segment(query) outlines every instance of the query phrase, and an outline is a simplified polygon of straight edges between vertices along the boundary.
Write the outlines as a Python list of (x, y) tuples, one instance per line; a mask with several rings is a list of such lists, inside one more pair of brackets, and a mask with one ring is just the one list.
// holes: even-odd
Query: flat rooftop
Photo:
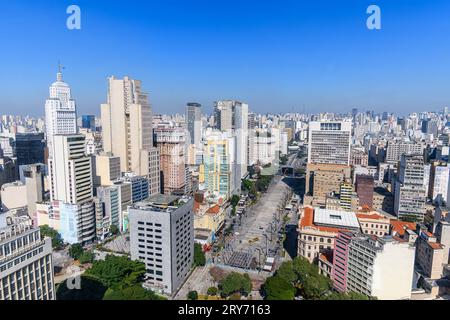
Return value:
[(314, 224), (321, 225), (337, 227), (355, 228), (359, 229), (360, 227), (359, 222), (355, 213), (353, 212), (340, 211), (320, 208), (315, 208), (314, 219)]

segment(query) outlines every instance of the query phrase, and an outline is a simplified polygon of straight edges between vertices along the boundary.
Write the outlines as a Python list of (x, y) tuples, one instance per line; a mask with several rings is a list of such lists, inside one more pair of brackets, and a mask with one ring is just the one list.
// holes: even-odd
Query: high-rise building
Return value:
[(233, 101), (231, 100), (225, 100), (223, 101), (219, 101), (215, 102), (214, 109), (214, 113), (215, 127), (220, 130), (223, 131), (232, 130), (233, 128)]
[(113, 185), (109, 186), (102, 186), (97, 188), (96, 207), (96, 220), (97, 238), (102, 239), (109, 234), (111, 230), (111, 226), (114, 225), (120, 230), (121, 222), (121, 198), (120, 187)]
[(373, 176), (369, 175), (358, 175), (356, 176), (356, 180), (355, 187), (356, 185), (356, 190), (359, 200), (359, 206), (361, 207), (365, 207), (372, 208), (373, 206), (374, 184), (374, 180)]
[(410, 155), (411, 154), (422, 154), (424, 149), (424, 145), (420, 143), (415, 143), (407, 141), (400, 141), (396, 140), (394, 141), (389, 141), (387, 145), (386, 152), (386, 162), (388, 163), (395, 164), (401, 160), (401, 156), (404, 154)]
[(55, 300), (55, 290), (53, 270), (52, 249), (51, 238), (46, 238), (41, 241), (40, 229), (33, 227), (31, 220), (27, 217), (13, 218), (8, 224), (4, 214), (0, 214), (0, 300)]
[(71, 134), (77, 134), (76, 104), (71, 95), (71, 90), (68, 84), (63, 81), (61, 68), (57, 74), (57, 81), (52, 84), (49, 89), (49, 99), (46, 100), (45, 109), (45, 120), (47, 145), (49, 153), (49, 158), (51, 158), (54, 149), (52, 146), (54, 135)]
[(424, 216), (426, 211), (425, 207), (426, 201), (426, 191), (424, 185), (424, 161), (422, 155), (409, 155), (403, 154), (400, 163), (399, 171), (395, 185), (395, 197), (394, 210), (399, 219), (404, 220), (404, 219), (408, 220), (423, 221)]
[(44, 133), (17, 133), (15, 141), (15, 151), (18, 165), (25, 165), (39, 163), (44, 163), (44, 154), (45, 144)]
[(308, 163), (319, 164), (329, 164), (350, 165), (351, 130), (351, 122), (347, 121), (336, 122), (326, 121), (309, 123), (308, 158)]
[(94, 174), (95, 174), (94, 184), (97, 186), (108, 186), (112, 185), (115, 180), (119, 179), (121, 175), (120, 164), (120, 157), (114, 156), (110, 154), (103, 153), (95, 156), (95, 161), (93, 161), (95, 165), (95, 170)]
[(95, 122), (95, 116), (93, 115), (82, 115), (81, 120), (82, 122), (81, 127), (85, 129), (88, 129), (92, 131), (95, 131), (96, 127)]
[(201, 111), (201, 105), (198, 103), (188, 103), (186, 109), (186, 120), (187, 130), (189, 134), (189, 144), (193, 144), (197, 147), (200, 147), (201, 139), (202, 126)]
[(354, 191), (353, 186), (351, 183), (347, 182), (343, 182), (340, 186), (339, 198), (340, 200), (340, 206), (343, 210), (347, 211), (351, 211), (352, 209), (352, 203)]
[(120, 158), (121, 172), (133, 172), (138, 175), (149, 175), (149, 153), (153, 147), (152, 118), (152, 112), (147, 93), (143, 92), (141, 86), (141, 81), (128, 78), (120, 79), (110, 77), (108, 80), (108, 92), (107, 103), (101, 105), (101, 115), (103, 146), (104, 151)]
[(53, 146), (54, 154), (53, 158), (49, 160), (50, 187), (50, 196), (52, 201), (57, 200), (73, 204), (86, 201), (91, 200), (93, 195), (92, 190), (93, 186), (91, 168), (91, 157), (85, 156), (84, 147), (84, 135), (55, 135)]
[(233, 172), (234, 166), (234, 146), (235, 140), (228, 133), (222, 132), (212, 132), (206, 137), (206, 141), (204, 153), (204, 161), (203, 165), (204, 171), (204, 182), (206, 190), (215, 195), (227, 198), (231, 196), (235, 189)]
[(356, 292), (375, 297), (381, 300), (393, 300), (410, 299), (412, 290), (413, 282), (415, 251), (414, 246), (408, 242), (394, 237), (386, 236), (378, 238), (372, 236), (349, 232), (344, 232), (340, 231), (336, 240), (332, 276), (335, 288), (339, 291), (344, 292)]
[(180, 206), (172, 206), (178, 198), (173, 196), (155, 196), (159, 198), (154, 201), (140, 202), (131, 206), (129, 210), (131, 259), (145, 262), (147, 272), (145, 286), (161, 293), (171, 295), (175, 293), (183, 283), (191, 268), (193, 262), (194, 248), (193, 199)]
[(93, 240), (95, 236), (95, 210), (93, 202), (93, 189), (91, 157), (85, 156), (84, 141), (84, 135), (55, 135), (53, 138), (53, 158), (49, 159), (50, 189), (50, 195), (51, 201), (60, 201), (60, 233), (64, 240), (70, 243), (85, 243)]
[(184, 190), (186, 183), (186, 177), (185, 166), (186, 162), (185, 157), (185, 132), (181, 127), (165, 126), (160, 126), (154, 129), (156, 136), (160, 159), (160, 168), (162, 175), (162, 179), (161, 183), (164, 194), (171, 194), (174, 192), (181, 192)]
[(217, 128), (222, 131), (229, 131), (233, 132), (236, 138), (234, 147), (235, 159), (234, 180), (237, 182), (247, 174), (247, 166), (249, 161), (248, 156), (248, 141), (249, 137), (248, 128), (248, 104), (233, 100), (224, 100), (220, 101), (216, 101), (215, 104), (214, 110)]
[(449, 194), (450, 190), (449, 186), (450, 180), (450, 168), (446, 162), (436, 162), (432, 164), (430, 172), (430, 181), (429, 185), (430, 187), (428, 191), (428, 195), (434, 203), (447, 204), (449, 199)]
[(44, 183), (44, 164), (32, 164), (30, 165), (24, 166), (22, 170), (25, 182), (26, 188), (27, 203), (28, 209), (28, 213), (31, 218), (36, 221), (36, 204), (42, 202), (44, 199), (44, 194), (45, 190)]

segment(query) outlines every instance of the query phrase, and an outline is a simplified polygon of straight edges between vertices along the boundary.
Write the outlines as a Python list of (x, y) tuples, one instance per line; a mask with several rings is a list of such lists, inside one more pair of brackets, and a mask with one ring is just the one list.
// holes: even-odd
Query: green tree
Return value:
[(295, 296), (296, 290), (292, 284), (282, 277), (278, 275), (267, 278), (263, 288), (267, 300), (293, 300)]
[(324, 297), (324, 300), (370, 300), (371, 298), (363, 294), (355, 292), (342, 293), (336, 292), (334, 292)]
[(194, 246), (194, 266), (203, 266), (206, 264), (206, 260), (205, 255), (202, 248), (201, 244), (197, 243), (195, 243)]
[(254, 182), (250, 181), (252, 180), (244, 179), (242, 182), (242, 189), (248, 191), (250, 191), (253, 186), (254, 186)]
[(111, 225), (110, 228), (110, 233), (114, 235), (120, 234), (119, 233), (119, 228), (115, 225)]
[(96, 278), (109, 288), (115, 290), (133, 286), (140, 283), (143, 279), (146, 271), (144, 262), (134, 261), (125, 256), (121, 256), (107, 255), (105, 260), (98, 260), (93, 262), (92, 267), (84, 273)]
[(41, 239), (44, 239), (46, 237), (50, 237), (52, 240), (52, 245), (53, 249), (60, 249), (63, 245), (64, 244), (63, 240), (61, 236), (56, 230), (52, 228), (47, 225), (42, 225), (44, 226), (40, 226), (40, 229)]
[(92, 263), (94, 261), (95, 255), (93, 252), (89, 251), (84, 251), (79, 257), (79, 259), (78, 259), (81, 264)]
[(114, 290), (109, 288), (104, 295), (103, 300), (160, 300), (164, 299), (153, 292), (154, 291), (144, 289), (141, 285), (135, 285), (121, 289)]
[(293, 265), (292, 261), (286, 261), (288, 262), (283, 262), (277, 272), (276, 275), (288, 282), (292, 284), (296, 282), (298, 278)]
[(324, 276), (320, 275), (311, 275), (307, 276), (301, 285), (302, 294), (306, 299), (317, 300), (322, 299), (329, 291), (331, 288), (331, 283), (330, 279)]
[(233, 195), (230, 200), (230, 202), (233, 207), (237, 206), (238, 203), (240, 199), (241, 198), (237, 195)]
[(80, 256), (83, 254), (84, 250), (81, 244), (75, 244), (71, 245), (71, 246), (69, 250), (69, 256), (76, 260), (79, 260)]
[(216, 296), (218, 293), (218, 288), (216, 287), (209, 287), (207, 291), (207, 294), (211, 296)]
[(196, 291), (190, 291), (187, 296), (187, 299), (190, 300), (198, 300), (198, 292)]
[(227, 297), (234, 293), (240, 293), (244, 295), (248, 295), (251, 291), (252, 285), (249, 275), (247, 274), (242, 275), (242, 274), (235, 272), (231, 272), (221, 281), (219, 285), (221, 292), (223, 296)]

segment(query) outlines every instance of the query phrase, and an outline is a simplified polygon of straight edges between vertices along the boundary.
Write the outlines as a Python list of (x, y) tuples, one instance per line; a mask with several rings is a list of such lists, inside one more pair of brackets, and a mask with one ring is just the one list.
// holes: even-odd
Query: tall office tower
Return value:
[[(140, 260), (145, 263), (147, 272), (145, 285), (154, 290), (169, 295), (173, 295), (183, 283), (186, 278), (193, 263), (194, 247), (193, 198), (181, 206), (173, 206), (174, 202), (179, 198), (170, 196), (164, 201), (158, 200), (159, 205), (150, 201), (137, 203), (131, 206), (129, 210), (131, 259)], [(160, 202), (166, 202), (163, 206)]]
[(95, 178), (94, 185), (97, 186), (108, 186), (112, 185), (115, 180), (119, 179), (121, 175), (120, 166), (120, 157), (114, 156), (110, 154), (104, 153), (95, 156), (94, 167), (95, 167), (94, 174)]
[(381, 300), (397, 300), (410, 299), (413, 282), (415, 251), (414, 246), (407, 242), (401, 241), (389, 236), (385, 236), (381, 238), (349, 232), (339, 232), (336, 242), (335, 249), (332, 275), (335, 288), (339, 291), (344, 292), (356, 292), (375, 297)]
[(81, 122), (82, 120), (81, 126), (82, 128), (92, 130), (90, 131), (95, 131), (96, 126), (95, 123), (95, 116), (93, 115), (82, 115)]
[(55, 135), (53, 145), (54, 157), (49, 160), (49, 171), (51, 184), (50, 195), (52, 201), (57, 200), (73, 204), (90, 200), (92, 199), (92, 189), (91, 158), (86, 156), (84, 150), (84, 143), (85, 139), (83, 135)]
[(222, 131), (232, 131), (236, 137), (235, 150), (235, 167), (234, 171), (236, 183), (247, 174), (248, 156), (248, 141), (249, 137), (248, 128), (248, 105), (239, 101), (229, 100), (224, 100), (215, 102), (214, 112), (216, 120), (217, 128)]
[(23, 174), (25, 182), (26, 188), (26, 195), (27, 199), (28, 213), (31, 218), (35, 220), (37, 216), (36, 215), (36, 203), (44, 201), (44, 173), (44, 164), (31, 164), (23, 168)]
[(204, 178), (205, 188), (213, 195), (229, 198), (235, 189), (233, 171), (235, 167), (234, 164), (234, 146), (235, 140), (228, 133), (216, 132), (212, 132), (206, 138), (206, 142), (204, 154)]
[(152, 119), (152, 113), (150, 104), (148, 102), (148, 95), (141, 90), (141, 81), (131, 79), (125, 76), (123, 80), (110, 77), (109, 80), (107, 103), (101, 105), (101, 112), (102, 134), (104, 151), (116, 156), (120, 157), (121, 172), (133, 172), (139, 175), (149, 175), (149, 152), (153, 146)]
[(347, 211), (351, 211), (352, 209), (352, 202), (354, 190), (353, 189), (353, 185), (349, 182), (342, 182), (340, 186), (339, 198), (340, 202), (340, 206), (343, 210)]
[(0, 147), (1, 155), (7, 157), (13, 158), (17, 155), (15, 153), (14, 140), (12, 137), (8, 136), (0, 136)]
[(369, 175), (357, 175), (356, 178), (356, 182), (355, 184), (356, 188), (356, 192), (358, 196), (359, 200), (359, 206), (361, 207), (365, 207), (372, 208), (373, 206), (374, 183), (374, 179), (373, 176)]
[(113, 185), (108, 186), (102, 186), (97, 188), (96, 207), (96, 222), (97, 238), (104, 239), (110, 232), (113, 225), (120, 229), (121, 223), (121, 198), (120, 187)]
[(393, 141), (388, 141), (386, 152), (386, 163), (396, 164), (401, 158), (402, 154), (422, 154), (424, 150), (425, 146), (421, 143), (415, 143), (407, 141), (400, 141), (397, 140)]
[(256, 114), (254, 113), (249, 113), (248, 116), (248, 129), (251, 130), (256, 128), (257, 126)]
[(40, 229), (32, 226), (31, 220), (27, 217), (14, 218), (7, 223), (5, 218), (5, 214), (0, 214), (0, 300), (55, 300), (55, 289), (53, 272), (52, 245), (50, 237), (41, 241)]
[(162, 173), (162, 179), (161, 183), (164, 194), (172, 194), (173, 192), (178, 193), (183, 192), (186, 184), (185, 165), (185, 132), (181, 127), (161, 126), (156, 128), (155, 129), (156, 139), (160, 157), (160, 169)]
[(273, 164), (277, 157), (277, 151), (275, 137), (269, 130), (265, 129), (256, 129), (255, 133), (250, 140), (252, 144), (253, 149), (251, 154), (253, 158), (249, 161), (253, 164), (257, 163), (263, 166), (269, 164)]
[(446, 162), (435, 162), (431, 165), (429, 185), (428, 196), (434, 203), (439, 204), (446, 204), (448, 203), (450, 188), (449, 189), (450, 177), (450, 168)]
[(406, 220), (423, 221), (426, 210), (425, 206), (426, 202), (426, 191), (424, 185), (424, 163), (422, 155), (404, 155), (401, 158), (399, 171), (396, 183), (395, 184), (395, 197), (394, 210), (399, 219)]
[(330, 164), (349, 165), (350, 163), (351, 129), (351, 122), (347, 121), (337, 122), (324, 121), (320, 122), (310, 122), (309, 124), (308, 163), (319, 164)]
[(422, 121), (422, 132), (426, 134), (433, 134), (434, 137), (437, 137), (438, 131), (438, 123), (436, 119), (427, 119)]
[(198, 103), (188, 103), (186, 109), (186, 120), (187, 130), (189, 133), (189, 139), (190, 139), (188, 143), (196, 146), (197, 148), (200, 147), (201, 142), (202, 122), (201, 105)]
[(18, 166), (39, 163), (44, 163), (44, 154), (45, 144), (44, 133), (16, 133), (15, 148)]
[(86, 156), (84, 150), (84, 145), (85, 139), (83, 135), (77, 134), (75, 135), (55, 135), (53, 138), (53, 158), (49, 159), (50, 189), (50, 197), (52, 202), (56, 201), (60, 201), (60, 233), (64, 240), (70, 243), (84, 243), (92, 241), (95, 236), (95, 210), (93, 202), (93, 187), (91, 157)]
[(45, 109), (45, 118), (46, 132), (47, 146), (49, 153), (49, 158), (51, 158), (53, 150), (52, 144), (54, 135), (69, 134), (76, 134), (77, 132), (76, 105), (75, 100), (72, 99), (71, 90), (68, 84), (63, 81), (62, 73), (60, 68), (57, 74), (57, 81), (52, 84), (49, 89), (49, 99), (46, 100)]
[(234, 122), (233, 122), (235, 133), (236, 138), (235, 151), (236, 158), (235, 185), (240, 185), (241, 179), (247, 175), (248, 155), (248, 105), (244, 103), (238, 102), (234, 102), (233, 118)]
[(215, 127), (220, 130), (223, 131), (232, 130), (233, 126), (233, 105), (234, 101), (228, 100), (224, 100), (226, 101), (219, 101), (215, 102), (214, 107), (214, 113)]
[(152, 147), (150, 151), (149, 152), (149, 175), (148, 173), (149, 181), (149, 194), (152, 195), (159, 194), (161, 191), (161, 187), (160, 161), (160, 157), (158, 148)]

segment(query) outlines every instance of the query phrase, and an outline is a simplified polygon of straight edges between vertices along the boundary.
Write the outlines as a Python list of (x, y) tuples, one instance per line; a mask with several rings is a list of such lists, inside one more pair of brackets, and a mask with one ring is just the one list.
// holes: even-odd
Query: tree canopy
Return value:
[(136, 284), (132, 286), (120, 289), (114, 290), (109, 288), (105, 293), (103, 300), (162, 300), (165, 299), (157, 295), (152, 291), (144, 289), (141, 285)]
[(115, 290), (136, 285), (142, 281), (146, 272), (145, 268), (145, 264), (139, 261), (134, 261), (125, 256), (106, 255), (105, 260), (94, 261), (92, 267), (86, 271), (86, 274), (93, 276), (109, 288)]
[(206, 260), (205, 255), (202, 248), (201, 244), (197, 243), (195, 243), (194, 246), (194, 266), (203, 266), (206, 264)]
[(370, 298), (359, 293), (351, 292), (346, 294), (333, 292), (331, 280), (326, 276), (319, 274), (319, 270), (317, 266), (311, 263), (306, 259), (302, 257), (296, 257), (294, 260), (283, 263), (274, 276), (267, 279), (263, 287), (266, 299), (277, 300), (293, 300), (297, 292), (306, 299), (311, 300), (366, 300)]
[(231, 272), (220, 282), (219, 287), (223, 296), (227, 297), (235, 293), (240, 293), (243, 295), (247, 295), (251, 292), (252, 288), (252, 284), (250, 278), (248, 274), (242, 274), (235, 272)]
[(281, 276), (277, 275), (267, 279), (264, 285), (264, 291), (266, 295), (266, 300), (293, 300), (295, 296), (296, 290), (291, 283)]
[(76, 260), (79, 260), (80, 256), (84, 253), (84, 249), (83, 249), (82, 245), (77, 243), (78, 244), (72, 244), (69, 249), (69, 253), (70, 257), (71, 257)]
[(43, 239), (46, 237), (50, 237), (52, 240), (52, 245), (53, 249), (58, 249), (62, 247), (64, 243), (62, 238), (60, 234), (54, 229), (50, 227), (47, 225), (42, 225), (41, 227), (40, 225), (40, 230), (41, 238)]

